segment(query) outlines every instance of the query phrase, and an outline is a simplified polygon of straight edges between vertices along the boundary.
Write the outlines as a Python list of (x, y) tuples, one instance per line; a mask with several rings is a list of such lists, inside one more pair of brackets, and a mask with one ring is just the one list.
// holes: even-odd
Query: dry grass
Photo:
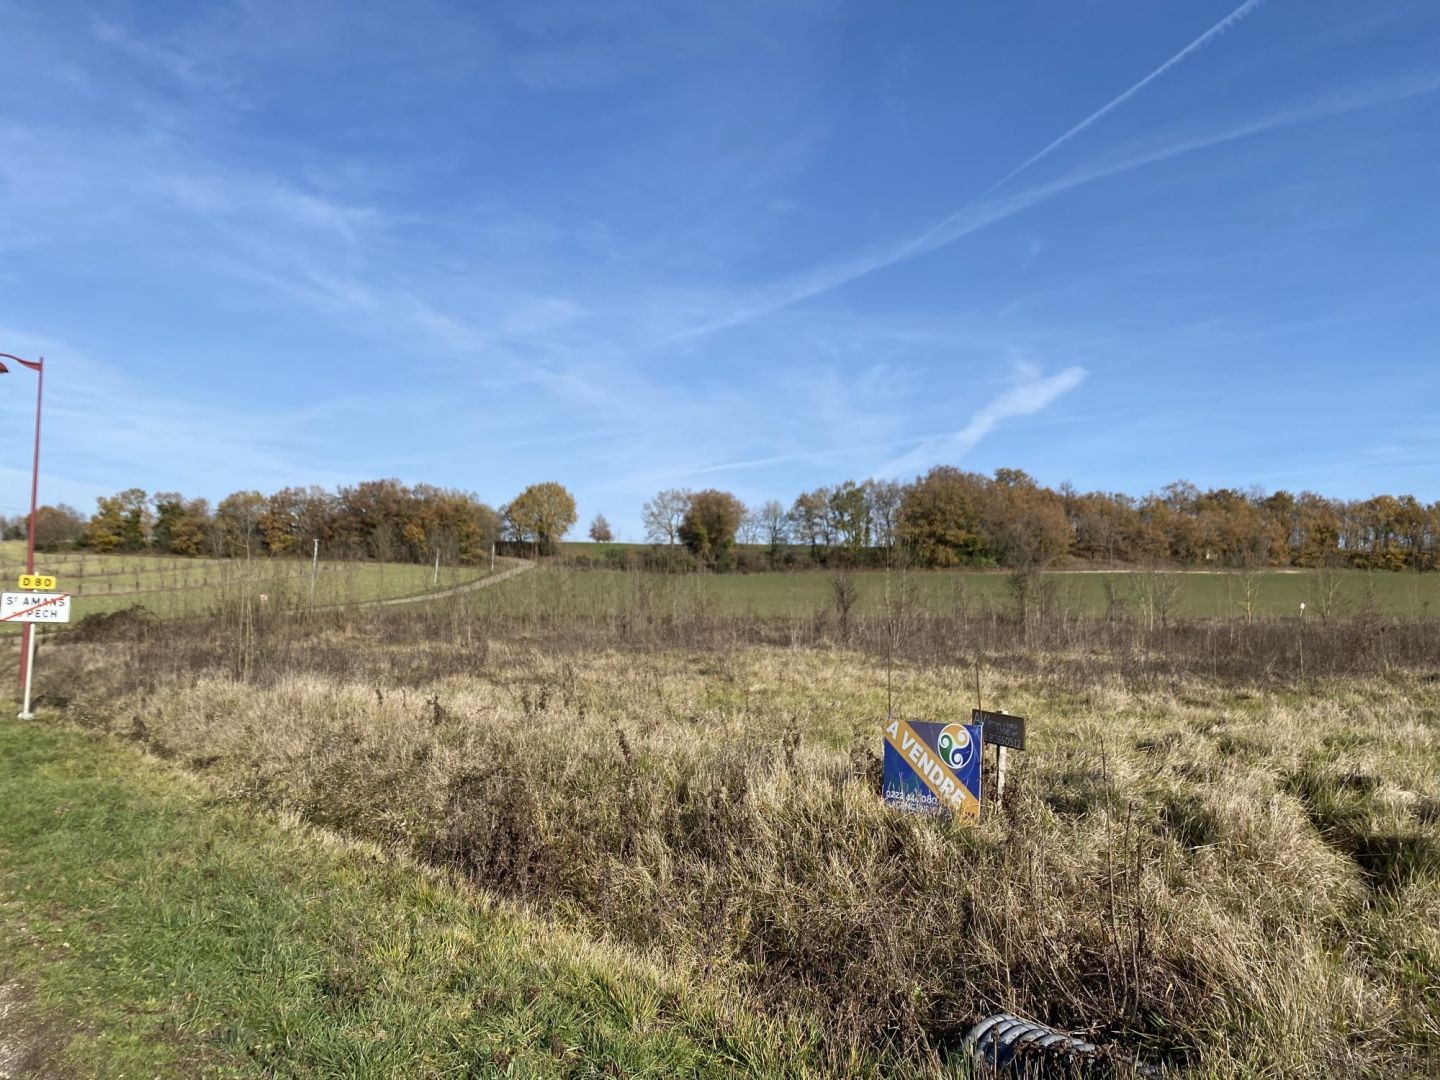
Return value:
[[(698, 980), (736, 989), (763, 1009), (823, 1023), (838, 1055), (888, 1053), (920, 1068), (940, 1068), (970, 1022), (1001, 1007), (1125, 1044), (1196, 1076), (1434, 1075), (1440, 1056), (1440, 681), (1395, 646), (1399, 629), (1363, 673), (1314, 678), (1318, 656), (1342, 656), (1344, 643), (1313, 638), (1304, 679), (1293, 660), (1253, 661), (1272, 638), (1290, 647), (1290, 628), (1178, 627), (1137, 638), (1134, 629), (989, 622), (963, 637), (956, 621), (859, 622), (846, 628), (857, 648), (832, 647), (820, 622), (734, 623), (656, 602), (653, 610), (478, 618), (462, 605), (440, 606), (424, 619), (339, 615), (302, 625), (154, 627), (114, 641), (76, 641), (55, 649), (40, 670), (52, 703), (66, 686), (70, 715), (203, 770), (221, 789), (461, 870), (486, 889), (533, 904), (593, 934), (661, 954)], [(978, 830), (891, 813), (875, 797), (880, 718), (889, 706), (916, 717), (964, 716), (973, 703), (971, 658), (978, 637), (1007, 645), (986, 653), (985, 703), (1032, 717), (1032, 746), (1013, 773), (1006, 800)], [(1250, 658), (1186, 651), (1205, 633), (1229, 636)], [(892, 680), (884, 658), (904, 633)]]

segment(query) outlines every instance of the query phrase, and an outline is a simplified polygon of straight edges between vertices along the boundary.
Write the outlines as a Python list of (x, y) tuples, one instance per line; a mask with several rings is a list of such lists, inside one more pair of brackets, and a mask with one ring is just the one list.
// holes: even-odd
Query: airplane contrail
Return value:
[(1264, 4), (1267, 0), (1247, 0), (1245, 2), (1147, 75), (1107, 103), (1083, 119), (993, 184), (971, 202), (978, 202), (1027, 170), (1133, 97), (1147, 86), (1236, 25)]
[[(658, 345), (668, 345), (739, 325), (757, 317), (824, 293), (878, 270), (942, 245), (1039, 200), (1022, 192), (1008, 208), (1005, 201), (990, 207), (985, 201), (989, 196), (1092, 125), (1262, 6), (1268, 0), (1248, 0), (1136, 83), (1078, 123), (946, 217), (885, 252), (851, 258), (821, 269), (777, 299), (765, 300), (748, 308), (665, 337)], [(1072, 185), (1065, 183), (1038, 188), (1032, 196), (1063, 189)]]

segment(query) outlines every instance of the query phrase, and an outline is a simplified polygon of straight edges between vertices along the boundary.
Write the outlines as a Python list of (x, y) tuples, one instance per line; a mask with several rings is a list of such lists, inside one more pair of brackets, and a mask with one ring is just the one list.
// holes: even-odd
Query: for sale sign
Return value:
[(981, 783), (980, 765), (981, 733), (979, 725), (934, 723), (891, 718), (884, 727), (885, 745), (882, 794), (886, 804), (906, 810), (936, 814), (953, 813), (969, 822), (979, 822)]
[(0, 596), (0, 622), (39, 623), (68, 623), (70, 619), (70, 606), (71, 596), (67, 594), (43, 594), (3, 592)]

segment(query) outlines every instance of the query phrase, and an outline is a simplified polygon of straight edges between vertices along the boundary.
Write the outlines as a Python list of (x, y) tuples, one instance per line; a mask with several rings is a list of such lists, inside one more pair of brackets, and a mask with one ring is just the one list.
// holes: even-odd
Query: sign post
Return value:
[[(69, 623), (71, 595), (60, 593), (38, 593), (0, 592), (0, 622), (17, 622), (26, 624), (26, 640), (22, 643), (24, 661), (23, 706), (18, 718), (28, 720), (34, 718), (31, 709), (36, 640), (33, 623)], [(22, 587), (27, 580), (33, 580), (38, 576), (26, 574), (21, 577)], [(54, 587), (54, 577), (41, 577)]]
[(22, 710), (18, 715), (18, 719), (29, 720), (35, 716), (31, 710), (33, 677), (35, 661), (36, 637), (33, 627), (26, 625), (25, 632), (26, 660)]
[(310, 603), (313, 608), (314, 605), (316, 584), (318, 572), (318, 564), (319, 540), (318, 538), (313, 541), (312, 564), (312, 569), (310, 585)]
[(1026, 718), (978, 709), (972, 710), (972, 724), (981, 726), (983, 741), (996, 747), (996, 801), (1002, 800), (1005, 783), (1008, 749), (1023, 750), (1026, 744)]

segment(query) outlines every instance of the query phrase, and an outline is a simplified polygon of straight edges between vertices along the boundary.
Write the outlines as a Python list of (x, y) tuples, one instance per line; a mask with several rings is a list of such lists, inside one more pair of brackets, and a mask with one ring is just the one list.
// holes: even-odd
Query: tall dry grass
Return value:
[[(648, 950), (766, 1010), (817, 1019), (834, 1045), (836, 1066), (878, 1052), (920, 1071), (942, 1068), (969, 1023), (1002, 1007), (1123, 1044), (1194, 1076), (1433, 1076), (1440, 1061), (1440, 694), (1430, 624), (1345, 623), (1321, 629), (1254, 623), (1143, 627), (1119, 621), (926, 613), (898, 602), (879, 619), (846, 614), (847, 648), (838, 648), (835, 613), (774, 621), (714, 617), (698, 595), (660, 582), (618, 602), (540, 594), (499, 609), (440, 604), (422, 613), (331, 613), (300, 621), (247, 612), (178, 627), (139, 620), (71, 638), (42, 664), (42, 691), (71, 716), (208, 773), (220, 790), (407, 850), (597, 934)], [(1032, 745), (1012, 772), (1005, 802), (976, 829), (888, 812), (877, 800), (879, 719), (889, 708), (917, 718), (966, 715), (978, 658), (986, 704), (1032, 717)]]

